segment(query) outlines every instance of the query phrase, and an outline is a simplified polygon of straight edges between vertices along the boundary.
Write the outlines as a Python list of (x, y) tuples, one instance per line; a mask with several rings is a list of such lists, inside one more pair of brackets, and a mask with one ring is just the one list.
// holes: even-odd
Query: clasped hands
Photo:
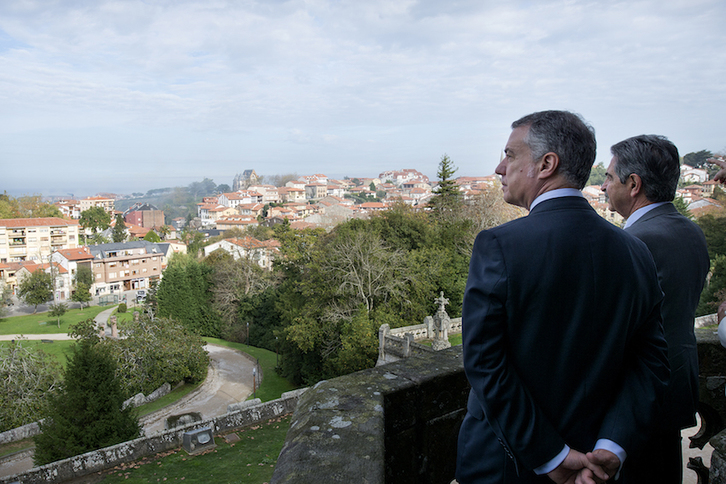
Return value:
[(585, 454), (571, 449), (563, 462), (556, 468), (547, 475), (556, 483), (561, 484), (602, 484), (616, 474), (620, 466), (619, 458), (611, 452), (603, 449), (598, 449), (592, 452)]

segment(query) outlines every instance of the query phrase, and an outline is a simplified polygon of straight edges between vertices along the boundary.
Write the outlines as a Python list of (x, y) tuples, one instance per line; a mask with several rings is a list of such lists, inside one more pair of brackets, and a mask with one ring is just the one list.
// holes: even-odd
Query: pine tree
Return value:
[(429, 202), (429, 206), (433, 209), (434, 215), (440, 218), (448, 218), (461, 207), (462, 199), (461, 193), (456, 182), (452, 177), (457, 170), (452, 161), (445, 153), (440, 160), (437, 176), (439, 180), (438, 186), (434, 191), (434, 195)]
[(115, 374), (116, 365), (110, 354), (101, 346), (97, 344), (97, 337), (91, 335), (75, 344), (64, 374), (64, 382), (59, 392), (50, 397), (46, 416), (41, 426), (41, 433), (34, 438), (36, 444), (34, 459), (35, 465), (41, 465), (134, 439), (139, 436), (139, 423), (133, 407), (122, 409), (124, 395), (119, 381)]

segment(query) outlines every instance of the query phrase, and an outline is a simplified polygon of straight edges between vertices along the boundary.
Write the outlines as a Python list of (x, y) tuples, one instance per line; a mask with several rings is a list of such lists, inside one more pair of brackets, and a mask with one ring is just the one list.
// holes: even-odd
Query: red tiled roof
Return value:
[(90, 249), (84, 245), (83, 247), (68, 249), (61, 249), (57, 251), (57, 252), (70, 261), (71, 260), (75, 261), (80, 260), (93, 259), (93, 255), (90, 253)]
[(43, 217), (39, 218), (28, 218), (6, 219), (0, 219), (0, 226), (9, 227), (27, 227), (50, 226), (58, 226), (62, 225), (69, 226), (78, 226), (79, 222), (75, 220), (68, 220), (56, 217)]

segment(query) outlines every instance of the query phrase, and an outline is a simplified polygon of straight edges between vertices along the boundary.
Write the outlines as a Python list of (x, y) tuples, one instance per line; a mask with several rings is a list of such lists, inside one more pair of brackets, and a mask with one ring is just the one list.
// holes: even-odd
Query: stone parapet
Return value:
[(419, 357), (414, 357), (319, 383), (301, 397), (271, 482), (275, 483), (364, 482), (371, 484), (384, 482), (427, 484), (450, 483), (454, 473), (456, 435), (465, 411), (469, 386), (463, 371), (462, 348), (458, 346)]
[[(311, 484), (321, 482), (365, 482), (369, 484), (400, 483), (449, 484), (454, 477), (456, 444), (459, 427), (465, 413), (469, 386), (463, 370), (462, 346), (412, 357), (320, 383), (300, 399), (271, 483)], [(719, 433), (726, 421), (726, 350), (720, 345), (714, 328), (699, 328), (696, 332), (700, 362), (700, 384), (702, 427), (692, 439), (691, 447), (703, 447), (709, 440), (714, 449), (710, 471), (711, 483), (726, 484), (726, 432)]]

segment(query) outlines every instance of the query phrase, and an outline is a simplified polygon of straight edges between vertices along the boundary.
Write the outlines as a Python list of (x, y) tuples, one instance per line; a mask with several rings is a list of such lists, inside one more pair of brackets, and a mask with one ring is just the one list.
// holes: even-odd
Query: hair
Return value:
[(596, 142), (594, 129), (584, 121), (580, 115), (565, 111), (556, 111), (552, 110), (533, 113), (523, 117), (512, 123), (512, 129), (529, 126), (529, 130), (524, 140), (532, 152), (532, 161), (542, 158), (546, 153), (553, 152), (559, 156), (559, 171), (566, 181), (578, 189), (585, 187), (595, 160), (596, 152)]
[(654, 135), (641, 135), (626, 139), (612, 146), (611, 152), (617, 161), (615, 165), (615, 173), (623, 184), (632, 173), (638, 175), (641, 179), (646, 198), (652, 203), (673, 201), (680, 175), (680, 160), (678, 151), (675, 145), (664, 136)]

